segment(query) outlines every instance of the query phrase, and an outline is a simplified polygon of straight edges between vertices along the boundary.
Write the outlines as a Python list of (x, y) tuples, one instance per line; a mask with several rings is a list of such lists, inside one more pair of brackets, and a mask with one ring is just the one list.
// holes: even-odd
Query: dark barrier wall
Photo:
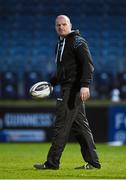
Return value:
[[(91, 129), (94, 137), (94, 140), (97, 142), (107, 142), (108, 140), (108, 108), (106, 107), (87, 107), (86, 110), (87, 116), (90, 126)], [(76, 139), (75, 139), (73, 134), (71, 131), (70, 137), (70, 141), (76, 141)]]
[(94, 135), (94, 139), (98, 142), (107, 142), (108, 140), (108, 107), (91, 107), (87, 108), (87, 118), (88, 116), (90, 126), (93, 134)]
[[(47, 142), (51, 140), (53, 125), (53, 124), (55, 120), (55, 108), (32, 107), (11, 107), (13, 108), (7, 107), (1, 107), (0, 110), (0, 141), (4, 142), (28, 142), (39, 142), (43, 141)], [(96, 142), (107, 142), (108, 137), (108, 122), (107, 111), (108, 111), (106, 107), (88, 107), (86, 108), (87, 112), (87, 116)], [(73, 138), (72, 132), (70, 136), (70, 141), (75, 141), (74, 136)]]

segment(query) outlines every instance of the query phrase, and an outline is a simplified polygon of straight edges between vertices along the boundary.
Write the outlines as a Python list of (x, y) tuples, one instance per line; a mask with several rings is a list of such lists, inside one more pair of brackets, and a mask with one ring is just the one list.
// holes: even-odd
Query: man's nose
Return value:
[(63, 28), (63, 24), (62, 26), (61, 24), (59, 28)]

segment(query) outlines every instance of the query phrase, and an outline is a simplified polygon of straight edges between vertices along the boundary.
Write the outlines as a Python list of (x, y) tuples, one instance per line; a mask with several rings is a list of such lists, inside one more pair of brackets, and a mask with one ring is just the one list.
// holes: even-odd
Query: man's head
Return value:
[(61, 37), (64, 37), (70, 33), (71, 33), (72, 24), (71, 23), (69, 18), (65, 15), (59, 15), (58, 17), (57, 15), (56, 22), (55, 26), (57, 34)]

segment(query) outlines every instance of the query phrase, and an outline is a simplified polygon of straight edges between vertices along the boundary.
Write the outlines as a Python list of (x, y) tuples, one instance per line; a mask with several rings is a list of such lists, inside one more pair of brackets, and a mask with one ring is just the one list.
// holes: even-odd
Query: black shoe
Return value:
[(88, 163), (87, 164), (79, 167), (74, 168), (77, 169), (82, 169), (87, 170), (96, 169), (100, 169), (100, 167), (95, 167)]
[(36, 164), (32, 165), (34, 166), (34, 168), (41, 170), (46, 170), (51, 169), (56, 170), (60, 168), (53, 167), (49, 167), (45, 165), (47, 164), (42, 164), (38, 163), (40, 164)]

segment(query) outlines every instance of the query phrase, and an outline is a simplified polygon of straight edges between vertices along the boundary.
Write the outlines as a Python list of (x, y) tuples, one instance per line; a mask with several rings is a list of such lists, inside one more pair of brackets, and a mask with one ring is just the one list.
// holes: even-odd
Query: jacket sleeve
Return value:
[(93, 62), (92, 59), (88, 46), (86, 42), (83, 38), (79, 37), (79, 38), (75, 40), (75, 45), (74, 45), (76, 57), (79, 62), (81, 70), (81, 77), (80, 79), (81, 87), (88, 87), (92, 79), (94, 68)]
[[(56, 73), (53, 73), (50, 78), (50, 81), (49, 81), (53, 87), (59, 84), (58, 83), (58, 82)], [(55, 56), (57, 52), (58, 42), (55, 47)]]
[(56, 74), (55, 74), (52, 76), (51, 77), (49, 81), (53, 87), (59, 84), (58, 83), (58, 82)]

